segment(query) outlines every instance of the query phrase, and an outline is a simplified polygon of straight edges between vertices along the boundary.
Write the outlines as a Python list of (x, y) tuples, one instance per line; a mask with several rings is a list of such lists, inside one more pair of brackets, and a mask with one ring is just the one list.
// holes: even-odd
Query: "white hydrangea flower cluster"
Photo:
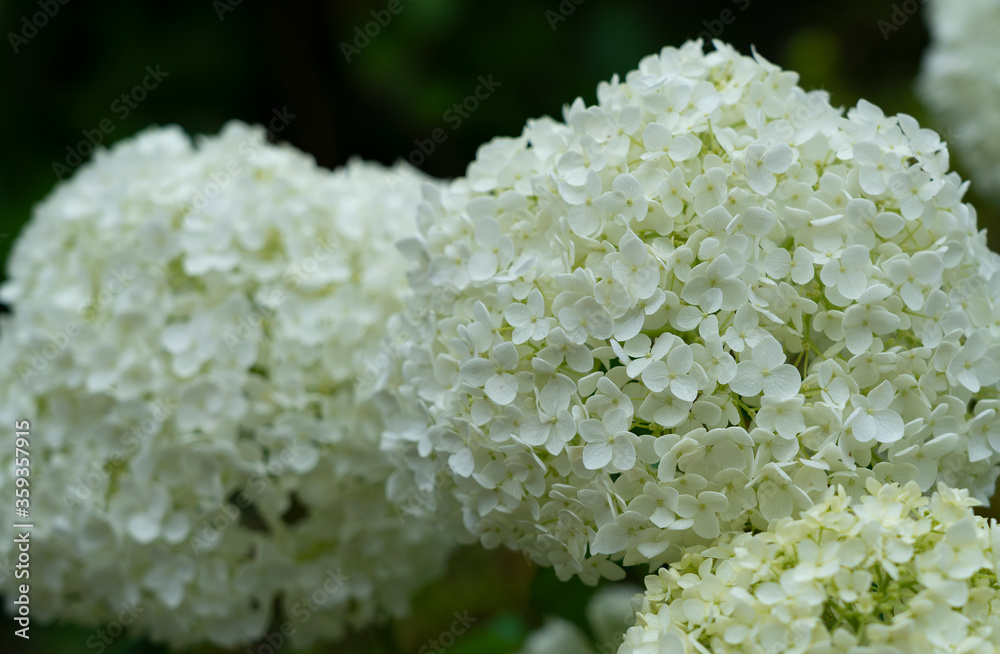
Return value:
[[(407, 269), (393, 242), (413, 233), (422, 177), (358, 162), (331, 174), (298, 150), (268, 144), (263, 130), (231, 122), (220, 136), (193, 142), (177, 128), (152, 129), (100, 153), (42, 203), (16, 245), (1, 297), (14, 311), (0, 322), (0, 417), (4, 423), (31, 418), (31, 511), (40, 515), (32, 534), (32, 615), (96, 626), (115, 620), (125, 605), (135, 610), (134, 630), (179, 647), (205, 641), (227, 646), (251, 642), (288, 621), (296, 643), (340, 636), (345, 629), (405, 611), (412, 592), (442, 571), (450, 548), (448, 534), (399, 510), (385, 498), (385, 482), (397, 465), (380, 447), (383, 409), (363, 397), (358, 385), (377, 390), (383, 336), (389, 315), (404, 308)], [(0, 451), (0, 486), (13, 488), (13, 447)], [(0, 526), (0, 561), (14, 558), (10, 519)], [(9, 575), (6, 590), (19, 583)]]
[(925, 56), (917, 89), (922, 98), (951, 133), (949, 139), (957, 148), (977, 189), (1000, 204), (1000, 113), (995, 109), (1000, 103), (1000, 42), (996, 39), (1000, 28), (1000, 0), (970, 0), (959, 3), (931, 0), (925, 4), (932, 43)]
[(565, 122), (534, 120), (520, 138), (499, 138), (486, 145), (451, 193), (431, 193), (421, 210), (419, 236), (401, 246), (414, 263), (410, 284), (434, 315), (423, 337), (406, 351), (404, 394), (424, 408), (431, 427), (392, 436), (442, 468), (438, 481), (461, 501), (466, 528), (485, 545), (521, 549), (563, 577), (619, 578), (624, 565), (675, 561), (683, 547), (795, 515), (840, 483), (857, 495), (869, 480), (915, 482), (926, 492), (941, 480), (985, 500), (992, 492), (1000, 456), (999, 399), (1000, 277), (972, 207), (961, 202), (967, 184), (948, 170), (948, 151), (937, 135), (906, 115), (890, 117), (864, 101), (844, 116), (821, 91), (803, 92), (795, 74), (721, 44), (706, 54), (698, 41), (645, 58), (625, 79), (600, 84), (596, 107), (578, 100), (565, 109)]
[(966, 493), (941, 486), (929, 500), (914, 481), (902, 486), (867, 480), (869, 494), (853, 501), (841, 486), (796, 519), (776, 520), (767, 532), (728, 534), (711, 548), (688, 550), (680, 563), (646, 578), (646, 594), (637, 596), (637, 624), (628, 631), (618, 654), (684, 654), (698, 652), (764, 654), (807, 652), (903, 654), (918, 652), (1000, 652), (1000, 587), (996, 578), (1000, 557), (1000, 527), (974, 515), (971, 507), (979, 504)]

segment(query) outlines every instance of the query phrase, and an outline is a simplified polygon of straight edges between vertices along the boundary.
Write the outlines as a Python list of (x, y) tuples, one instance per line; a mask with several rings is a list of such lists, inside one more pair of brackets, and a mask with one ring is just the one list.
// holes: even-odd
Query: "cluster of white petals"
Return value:
[(459, 501), (466, 529), (486, 546), (517, 548), (565, 578), (621, 578), (623, 565), (676, 561), (685, 547), (796, 515), (840, 484), (857, 496), (869, 480), (914, 482), (925, 492), (941, 481), (984, 500), (992, 493), (999, 460), (1000, 259), (988, 250), (973, 208), (961, 201), (967, 185), (948, 169), (948, 151), (937, 135), (906, 115), (889, 117), (865, 101), (846, 113), (831, 106), (825, 92), (801, 90), (795, 74), (716, 42), (714, 52), (691, 42), (646, 58), (623, 79), (600, 84), (596, 107), (578, 100), (564, 110), (564, 121), (532, 120), (520, 138), (498, 138), (481, 148), (468, 173), (446, 192), (428, 192), (418, 215), (419, 235), (401, 246), (413, 263), (410, 282), (431, 320), (404, 353), (402, 395), (423, 410), (427, 425), (389, 433), (392, 445), (409, 442), (411, 462)]
[(1000, 111), (1000, 45), (1000, 0), (969, 0), (957, 3), (940, 0), (929, 0), (926, 4), (926, 13), (931, 36), (931, 45), (925, 56), (918, 85), (920, 95), (949, 133), (949, 141), (955, 145), (976, 188), (1000, 204)]
[[(228, 646), (252, 641), (287, 620), (297, 643), (340, 635), (346, 629), (404, 611), (414, 590), (442, 571), (449, 550), (447, 534), (400, 511), (385, 498), (385, 484), (395, 465), (379, 448), (383, 411), (359, 392), (359, 382), (376, 381), (387, 317), (402, 309), (407, 290), (406, 267), (393, 242), (413, 233), (421, 177), (357, 162), (331, 174), (302, 152), (269, 144), (262, 130), (231, 122), (219, 136), (192, 141), (177, 128), (152, 129), (101, 152), (41, 204), (16, 245), (0, 296), (14, 311), (0, 322), (0, 422), (30, 419), (32, 516), (31, 617), (99, 626), (133, 612), (133, 630), (180, 647), (205, 641)], [(0, 450), (0, 487), (14, 489), (13, 446)], [(16, 558), (10, 519), (0, 526), (0, 561)], [(9, 574), (4, 583), (9, 602), (19, 581)]]
[(843, 488), (828, 491), (827, 497), (795, 519), (776, 520), (767, 532), (728, 534), (712, 547), (689, 550), (678, 564), (646, 578), (646, 594), (637, 596), (637, 623), (628, 632), (618, 654), (655, 654), (724, 653), (769, 654), (799, 652), (905, 654), (917, 652), (1000, 652), (1000, 587), (996, 578), (1000, 559), (1000, 528), (973, 513), (972, 506), (979, 504), (966, 493), (941, 486), (929, 500), (914, 482), (903, 486), (867, 481), (870, 494), (853, 501)]

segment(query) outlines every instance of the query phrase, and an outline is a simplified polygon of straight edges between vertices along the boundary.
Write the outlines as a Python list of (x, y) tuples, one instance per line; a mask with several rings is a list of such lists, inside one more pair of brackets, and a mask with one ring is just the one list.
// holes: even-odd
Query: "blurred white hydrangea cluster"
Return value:
[(635, 623), (636, 613), (633, 604), (636, 589), (632, 583), (607, 586), (597, 591), (587, 603), (586, 610), (588, 633), (575, 624), (563, 618), (547, 617), (542, 627), (530, 634), (519, 654), (611, 654), (617, 651), (627, 629)]
[[(0, 324), (0, 368), (11, 373), (0, 380), (2, 422), (32, 418), (31, 510), (41, 516), (32, 534), (32, 612), (39, 617), (100, 626), (132, 606), (136, 630), (178, 646), (207, 641), (226, 646), (250, 642), (287, 621), (297, 643), (341, 635), (345, 629), (405, 611), (412, 592), (442, 571), (449, 551), (447, 534), (402, 512), (385, 499), (385, 482), (395, 467), (391, 455), (378, 451), (383, 409), (361, 395), (357, 383), (376, 390), (387, 318), (403, 308), (407, 268), (393, 243), (413, 232), (422, 176), (358, 162), (331, 174), (298, 150), (269, 144), (263, 130), (231, 122), (219, 136), (192, 141), (177, 128), (151, 129), (98, 155), (40, 205), (16, 246), (0, 297), (14, 309)], [(0, 452), (0, 486), (13, 487), (12, 447)], [(14, 557), (9, 520), (0, 529), (0, 560)]]
[(449, 193), (429, 193), (418, 218), (419, 236), (401, 245), (412, 261), (411, 284), (434, 318), (405, 354), (403, 394), (424, 409), (429, 428), (398, 429), (390, 442), (409, 442), (413, 464), (460, 500), (467, 529), (485, 545), (520, 549), (564, 578), (577, 575), (587, 582), (624, 575), (616, 562), (658, 564), (678, 559), (681, 548), (799, 514), (839, 483), (856, 496), (869, 480), (915, 482), (926, 492), (941, 480), (985, 500), (992, 492), (1000, 456), (997, 388), (1000, 323), (998, 260), (977, 230), (975, 210), (961, 201), (967, 185), (948, 168), (948, 151), (937, 135), (906, 115), (889, 117), (865, 101), (843, 115), (822, 91), (803, 92), (795, 74), (716, 42), (714, 52), (693, 41), (646, 58), (623, 79), (600, 84), (596, 107), (578, 100), (566, 108), (563, 123), (547, 119), (530, 122), (520, 137), (489, 142)]
[(941, 0), (930, 0), (926, 5), (931, 44), (925, 56), (918, 85), (920, 95), (936, 115), (937, 120), (949, 130), (949, 142), (955, 145), (977, 190), (991, 197), (995, 202), (1000, 203), (1000, 111), (1000, 45), (1000, 0), (969, 0), (958, 3)]
[(698, 652), (768, 654), (804, 652), (906, 654), (917, 652), (1000, 652), (1000, 588), (996, 579), (1000, 560), (1000, 528), (975, 515), (971, 507), (979, 504), (965, 492), (941, 487), (929, 500), (915, 483), (882, 485), (871, 479), (866, 483), (871, 494), (854, 501), (842, 488), (828, 491), (826, 499), (804, 512), (798, 520), (787, 518), (773, 523), (767, 532), (730, 534), (708, 549), (690, 549), (677, 565), (646, 578), (646, 593), (637, 597), (637, 624), (628, 631), (618, 654), (685, 654)]

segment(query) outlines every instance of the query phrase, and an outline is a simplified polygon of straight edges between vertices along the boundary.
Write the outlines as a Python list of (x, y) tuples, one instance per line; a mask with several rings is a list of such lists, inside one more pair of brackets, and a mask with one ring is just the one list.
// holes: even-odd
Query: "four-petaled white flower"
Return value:
[(573, 383), (565, 377), (557, 377), (548, 383), (538, 394), (538, 409), (537, 416), (530, 416), (525, 419), (521, 431), (521, 437), (525, 443), (536, 447), (544, 446), (550, 454), (557, 455), (576, 434), (576, 424), (568, 409), (574, 387)]
[(630, 421), (627, 412), (619, 407), (607, 411), (601, 420), (590, 419), (580, 422), (578, 426), (581, 437), (587, 444), (583, 451), (583, 462), (588, 470), (597, 470), (609, 466), (613, 471), (621, 472), (633, 468), (636, 458), (635, 435), (628, 431)]
[(512, 343), (504, 343), (491, 350), (489, 359), (475, 358), (469, 360), (462, 364), (460, 372), (464, 381), (474, 387), (483, 388), (486, 395), (493, 401), (501, 405), (510, 404), (516, 396), (517, 388), (517, 379), (510, 371), (516, 370), (519, 364), (519, 359), (516, 348)]
[(866, 443), (874, 440), (880, 443), (893, 443), (902, 438), (904, 431), (903, 421), (897, 412), (890, 409), (895, 393), (891, 382), (887, 380), (869, 392), (867, 396), (853, 395), (851, 401), (854, 410), (845, 422), (845, 427), (852, 427), (853, 437), (861, 443)]
[(890, 296), (891, 291), (885, 284), (875, 284), (863, 292), (857, 299), (857, 303), (853, 304), (844, 311), (842, 327), (847, 349), (854, 354), (865, 352), (871, 345), (875, 337), (893, 333), (903, 321), (899, 315), (881, 303)]
[(565, 308), (559, 311), (558, 317), (567, 337), (575, 343), (583, 344), (588, 338), (603, 339), (609, 338), (613, 334), (614, 324), (603, 307), (592, 297), (584, 297), (579, 300), (570, 308)]
[(523, 343), (529, 340), (540, 341), (547, 336), (551, 327), (552, 319), (545, 316), (544, 300), (540, 292), (535, 288), (529, 293), (524, 304), (520, 303), (513, 303), (504, 310), (504, 317), (513, 328), (512, 341), (515, 345)]
[(698, 391), (698, 384), (694, 375), (689, 374), (695, 364), (691, 347), (685, 344), (679, 344), (672, 348), (664, 360), (655, 361), (645, 368), (642, 373), (642, 381), (652, 392), (660, 392), (668, 389), (676, 397), (685, 401), (694, 401)]
[(785, 363), (786, 358), (780, 344), (772, 337), (759, 343), (752, 348), (749, 360), (741, 360), (737, 365), (736, 375), (729, 385), (734, 391), (745, 397), (756, 396), (762, 392), (766, 396), (772, 396), (778, 399), (786, 399), (796, 395), (801, 385), (801, 377), (799, 371), (792, 365)]
[(795, 152), (786, 144), (780, 144), (770, 147), (762, 143), (754, 143), (746, 148), (744, 161), (747, 177), (747, 183), (753, 191), (762, 195), (769, 195), (775, 188), (777, 184), (775, 175), (786, 172), (793, 162)]
[(695, 533), (704, 538), (715, 538), (720, 534), (719, 519), (719, 514), (725, 512), (729, 505), (728, 499), (722, 493), (711, 491), (702, 491), (695, 497), (691, 495), (682, 495), (678, 498), (676, 512), (679, 516), (692, 520)]

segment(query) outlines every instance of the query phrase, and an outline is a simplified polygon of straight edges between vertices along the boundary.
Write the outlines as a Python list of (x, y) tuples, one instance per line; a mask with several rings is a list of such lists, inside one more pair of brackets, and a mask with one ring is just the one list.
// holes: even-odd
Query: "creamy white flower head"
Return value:
[(485, 545), (518, 548), (564, 577), (621, 577), (619, 565), (676, 561), (686, 546), (798, 514), (839, 483), (857, 494), (868, 478), (916, 483), (926, 492), (941, 480), (987, 500), (1000, 462), (999, 400), (1000, 277), (972, 207), (960, 201), (967, 185), (947, 169), (948, 153), (938, 136), (904, 114), (890, 118), (865, 101), (845, 114), (831, 106), (825, 93), (800, 89), (796, 75), (719, 43), (708, 54), (696, 41), (643, 59), (638, 70), (599, 86), (596, 107), (578, 100), (565, 109), (564, 121), (532, 120), (520, 138), (499, 138), (484, 146), (466, 175), (447, 192), (429, 194), (421, 211), (419, 237), (402, 244), (414, 264), (410, 283), (431, 314), (421, 338), (406, 350), (404, 395), (425, 411), (431, 427), (390, 434), (393, 443), (411, 441), (412, 464), (442, 470), (441, 486), (462, 505), (466, 528)]
[(1000, 42), (996, 38), (1000, 28), (1000, 0), (969, 0), (957, 3), (940, 0), (929, 0), (926, 13), (931, 36), (931, 45), (924, 58), (918, 85), (919, 94), (935, 114), (939, 122), (946, 126), (976, 189), (1000, 205), (1000, 113), (995, 109), (1000, 103)]
[[(201, 642), (230, 646), (254, 641), (279, 619), (293, 619), (298, 643), (339, 636), (346, 629), (405, 611), (412, 592), (441, 571), (449, 550), (447, 534), (386, 500), (385, 483), (397, 466), (378, 442), (385, 410), (360, 396), (378, 389), (392, 353), (385, 326), (408, 294), (404, 263), (393, 243), (413, 232), (423, 177), (356, 161), (331, 174), (300, 151), (267, 143), (263, 130), (232, 122), (217, 136), (193, 142), (177, 128), (152, 129), (101, 152), (41, 204), (16, 245), (1, 297), (14, 311), (0, 322), (0, 415), (4, 422), (31, 420), (32, 616), (91, 625), (105, 624), (127, 605), (137, 608), (134, 630), (179, 647)], [(12, 446), (0, 452), (0, 484), (13, 488)], [(0, 528), (0, 560), (16, 557), (9, 519)], [(3, 584), (10, 600), (17, 582), (11, 574)]]
[(693, 654), (698, 652), (764, 654), (783, 652), (878, 652), (888, 654), (911, 654), (917, 652), (1000, 652), (1000, 588), (997, 581), (1000, 534), (995, 522), (975, 516), (971, 507), (979, 504), (966, 493), (941, 486), (929, 500), (913, 481), (902, 487), (868, 479), (867, 494), (853, 501), (843, 488), (828, 491), (826, 497), (796, 519), (787, 518), (774, 522), (765, 533), (729, 533), (709, 548), (690, 548), (678, 563), (646, 578), (646, 593), (635, 598), (638, 607), (636, 625), (629, 629), (618, 654)]

